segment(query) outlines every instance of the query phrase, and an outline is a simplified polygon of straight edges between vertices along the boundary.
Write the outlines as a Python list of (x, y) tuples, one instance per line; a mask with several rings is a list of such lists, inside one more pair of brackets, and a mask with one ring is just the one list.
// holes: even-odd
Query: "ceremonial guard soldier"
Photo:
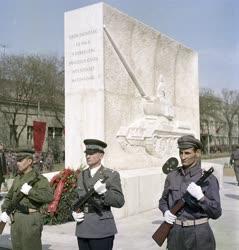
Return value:
[[(181, 160), (182, 166), (170, 172), (166, 179), (163, 193), (159, 203), (159, 209), (163, 212), (165, 221), (170, 224), (174, 224), (168, 236), (167, 249), (170, 250), (183, 250), (187, 249), (194, 250), (216, 250), (216, 245), (213, 233), (208, 222), (210, 218), (212, 219), (216, 219), (221, 216), (222, 211), (221, 206), (219, 192), (219, 185), (217, 179), (213, 174), (209, 176), (202, 186), (197, 185), (196, 183), (202, 175), (201, 160), (200, 161), (202, 146), (201, 142), (193, 136), (189, 135), (186, 135), (179, 138), (178, 141), (179, 155)], [(170, 211), (174, 206), (183, 196), (187, 191), (192, 196), (188, 201), (187, 199), (185, 206), (175, 215), (170, 212)]]
[(101, 164), (104, 154), (104, 150), (107, 145), (105, 142), (94, 139), (87, 139), (83, 141), (86, 147), (85, 152), (86, 160), (88, 168), (81, 172), (78, 182), (78, 191), (79, 199), (82, 199), (93, 187), (95, 192), (91, 198), (84, 206), (81, 212), (73, 212), (72, 215), (77, 223), (76, 228), (76, 235), (78, 240), (79, 250), (109, 250), (113, 249), (114, 236), (117, 232), (115, 221), (111, 209), (111, 207), (121, 208), (124, 204), (124, 196), (122, 192), (120, 176), (118, 172), (105, 167)]
[[(14, 180), (10, 189), (6, 196), (1, 208), (3, 212), (0, 217), (0, 220), (5, 223), (9, 221), (11, 215), (11, 232), (12, 250), (42, 250), (41, 235), (43, 227), (43, 220), (40, 211), (41, 206), (52, 201), (53, 197), (53, 192), (49, 184), (48, 180), (33, 169), (33, 151), (29, 150), (22, 150), (17, 152), (17, 160), (18, 174)], [(11, 204), (16, 204), (13, 214), (8, 214), (7, 212)], [(22, 197), (17, 204), (15, 203), (19, 198), (20, 195)]]

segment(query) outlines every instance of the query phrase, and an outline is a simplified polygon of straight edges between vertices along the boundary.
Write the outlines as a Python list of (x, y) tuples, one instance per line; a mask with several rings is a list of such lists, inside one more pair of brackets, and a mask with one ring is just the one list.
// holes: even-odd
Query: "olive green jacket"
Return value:
[(6, 196), (2, 206), (2, 211), (5, 211), (8, 207), (11, 202), (15, 200), (20, 192), (21, 187), (24, 183), (28, 183), (37, 177), (38, 177), (39, 180), (34, 184), (28, 195), (27, 195), (20, 201), (20, 205), (26, 206), (26, 207), (34, 209), (40, 209), (41, 206), (50, 202), (53, 200), (53, 191), (49, 184), (47, 178), (39, 174), (38, 175), (34, 169), (26, 174), (22, 175), (18, 175), (14, 180), (12, 185), (9, 191)]

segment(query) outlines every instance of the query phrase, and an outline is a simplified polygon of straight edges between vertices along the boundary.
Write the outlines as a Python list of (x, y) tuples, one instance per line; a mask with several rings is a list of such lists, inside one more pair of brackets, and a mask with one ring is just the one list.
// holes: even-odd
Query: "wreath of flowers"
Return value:
[(65, 169), (61, 171), (57, 174), (51, 179), (50, 184), (53, 188), (55, 190), (59, 182), (62, 181), (64, 182), (64, 187), (63, 192), (70, 192), (77, 187), (77, 180), (80, 173), (80, 169), (75, 170), (68, 168)]
[(75, 170), (67, 168), (57, 174), (51, 179), (50, 184), (54, 191), (54, 198), (52, 202), (48, 205), (43, 208), (44, 220), (44, 224), (61, 224), (73, 220), (72, 215), (72, 206), (78, 196), (76, 191), (77, 183), (78, 178), (82, 168)]

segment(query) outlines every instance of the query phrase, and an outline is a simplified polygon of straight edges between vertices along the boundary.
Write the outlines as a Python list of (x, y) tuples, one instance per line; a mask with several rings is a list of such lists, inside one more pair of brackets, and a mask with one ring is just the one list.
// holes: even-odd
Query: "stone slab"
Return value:
[(176, 142), (179, 136), (186, 134), (193, 134), (199, 137), (199, 97), (198, 74), (198, 56), (196, 52), (182, 44), (156, 30), (104, 3), (99, 3), (65, 13), (65, 108), (65, 117), (66, 125), (65, 133), (66, 167), (78, 168), (84, 161), (84, 147), (82, 141), (86, 138), (97, 138), (106, 141), (108, 145), (104, 159), (105, 166), (117, 170), (147, 168), (154, 168), (162, 165), (171, 155), (177, 155), (177, 149)]

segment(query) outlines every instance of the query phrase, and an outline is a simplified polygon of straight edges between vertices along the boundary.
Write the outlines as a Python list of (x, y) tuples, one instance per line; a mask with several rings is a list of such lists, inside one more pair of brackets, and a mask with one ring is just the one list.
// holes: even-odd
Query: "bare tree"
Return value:
[[(12, 142), (14, 147), (19, 147), (19, 140), (24, 129), (26, 128), (29, 116), (29, 112), (41, 102), (46, 105), (49, 104), (48, 98), (53, 92), (57, 96), (57, 83), (62, 86), (63, 86), (62, 81), (58, 83), (59, 77), (54, 70), (54, 66), (58, 69), (57, 63), (58, 63), (57, 59), (52, 57), (44, 57), (36, 55), (30, 55), (26, 56), (22, 55), (16, 55), (7, 56), (1, 57), (0, 69), (1, 101), (0, 110), (5, 118), (10, 128), (13, 140)], [(51, 91), (50, 95), (48, 86), (51, 86)]]
[(62, 128), (63, 126), (64, 128), (64, 118), (63, 120), (64, 114), (64, 60), (62, 57), (60, 60), (54, 57), (48, 57), (46, 61), (44, 62), (45, 68), (44, 73), (42, 76), (42, 80), (44, 84), (44, 87), (41, 100), (42, 103), (47, 105), (55, 115), (56, 120), (58, 121)]
[(222, 95), (221, 110), (222, 114), (226, 121), (227, 122), (228, 130), (229, 148), (232, 149), (232, 135), (235, 119), (237, 116), (238, 118), (239, 110), (239, 92), (235, 90), (231, 90), (223, 89), (221, 93)]
[(215, 94), (213, 90), (205, 88), (201, 88), (203, 89), (200, 89), (200, 123), (201, 131), (208, 136), (204, 142), (205, 138), (201, 138), (205, 147), (207, 144), (207, 151), (209, 155), (210, 153), (210, 139), (211, 135), (210, 126), (210, 122), (211, 120), (215, 120), (219, 121), (222, 119), (219, 112), (220, 111), (221, 99)]

